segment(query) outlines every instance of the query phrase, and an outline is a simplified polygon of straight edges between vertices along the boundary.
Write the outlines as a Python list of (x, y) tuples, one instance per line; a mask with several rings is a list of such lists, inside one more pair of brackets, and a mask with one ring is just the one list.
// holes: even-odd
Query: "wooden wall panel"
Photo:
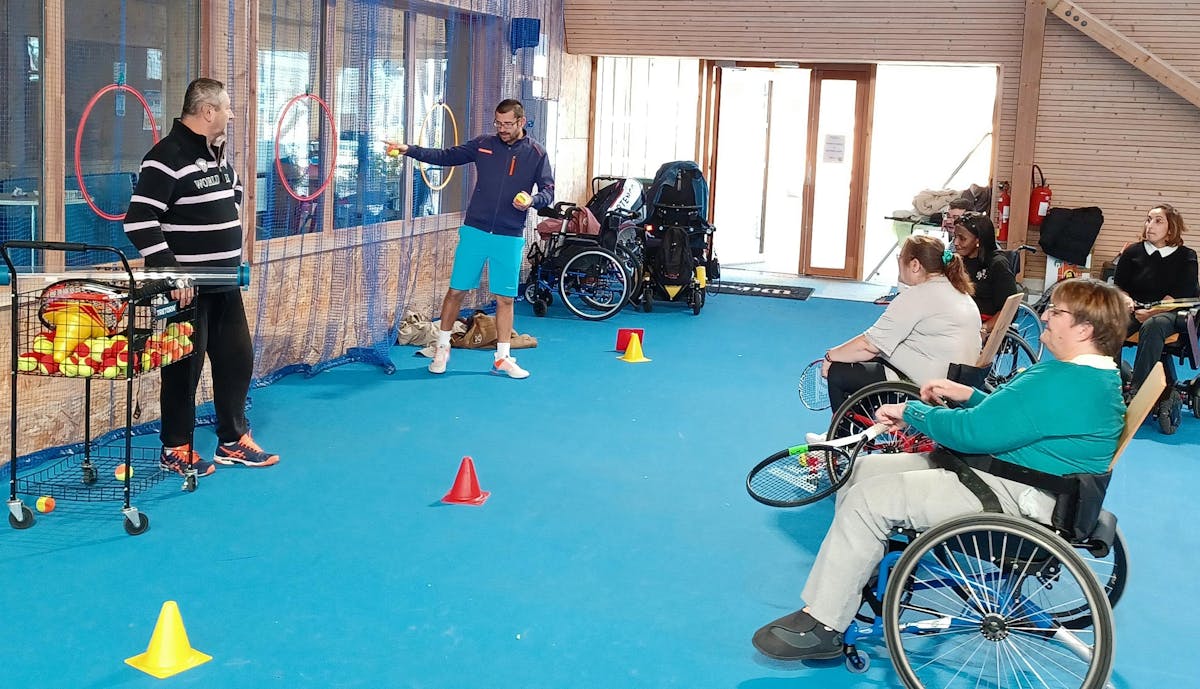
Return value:
[[(996, 160), (997, 180), (1007, 179), (1011, 174), (1025, 0), (917, 0), (902, 3), (867, 0), (833, 3), (816, 0), (777, 0), (752, 5), (734, 0), (659, 0), (655, 2), (615, 4), (602, 0), (564, 0), (567, 51), (577, 54), (699, 57), (713, 59), (793, 60), (831, 62), (958, 62), (999, 64), (1001, 71)], [(1035, 156), (1054, 189), (1054, 206), (1099, 205), (1107, 217), (1096, 248), (1097, 264), (1137, 235), (1147, 207), (1164, 200), (1178, 206), (1193, 226), (1200, 228), (1200, 204), (1188, 189), (1200, 165), (1200, 111), (1059, 19), (1047, 17)], [(1200, 79), (1200, 52), (1194, 46), (1200, 31), (1200, 3), (1168, 0), (1078, 0), (1081, 6), (1193, 79)], [(1034, 260), (1027, 273), (1031, 286), (1039, 286), (1044, 261)], [(1033, 227), (1027, 241), (1036, 244), (1038, 228)]]
[[(1141, 231), (1146, 212), (1154, 203), (1167, 202), (1179, 208), (1194, 230), (1184, 240), (1200, 246), (1196, 230), (1200, 228), (1200, 202), (1194, 187), (1200, 162), (1200, 110), (1074, 29), (1052, 17), (1047, 25), (1036, 155), (1053, 191), (1054, 207), (1100, 206), (1106, 219), (1093, 253), (1094, 273), (1102, 262), (1115, 256), (1126, 242), (1135, 240)], [(1140, 23), (1135, 27), (1124, 26), (1121, 30), (1146, 47), (1152, 42), (1140, 33)], [(1166, 58), (1168, 36), (1160, 31), (1156, 35)], [(1200, 4), (1193, 10), (1193, 27), (1200, 27)], [(1185, 72), (1185, 61), (1170, 59), (1173, 66)], [(1193, 47), (1190, 69), (1200, 71)], [(1036, 241), (1037, 233), (1032, 230), (1029, 240)], [(1091, 1), (1084, 7), (1094, 12)]]

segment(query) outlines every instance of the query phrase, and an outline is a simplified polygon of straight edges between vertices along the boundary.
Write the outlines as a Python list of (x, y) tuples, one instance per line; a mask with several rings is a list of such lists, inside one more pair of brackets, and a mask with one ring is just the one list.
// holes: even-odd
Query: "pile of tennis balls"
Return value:
[(32, 350), (18, 356), (18, 370), (23, 372), (70, 377), (101, 377), (111, 379), (124, 377), (132, 355), (135, 369), (144, 372), (167, 365), (192, 353), (194, 346), (191, 337), (195, 329), (190, 322), (169, 323), (164, 330), (148, 337), (141, 352), (131, 352), (127, 336), (120, 334), (87, 338), (77, 343), (61, 358), (55, 355), (55, 330), (39, 332), (33, 339)]

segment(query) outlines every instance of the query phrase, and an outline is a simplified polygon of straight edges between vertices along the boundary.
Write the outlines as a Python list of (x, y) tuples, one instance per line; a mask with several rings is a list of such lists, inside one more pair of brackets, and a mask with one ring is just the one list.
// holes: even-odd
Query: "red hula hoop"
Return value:
[(113, 83), (100, 89), (87, 103), (82, 113), (75, 140), (74, 159), (74, 165), (76, 177), (82, 196), (90, 208), (99, 216), (110, 221), (124, 221), (126, 213), (116, 214), (109, 214), (98, 207), (89, 193), (84, 182), (81, 167), (81, 145), (83, 136), (84, 126), (94, 107), (101, 97), (111, 91), (126, 91), (132, 94), (142, 105), (151, 125), (154, 143), (159, 142), (158, 128), (151, 108), (144, 96), (136, 89), (126, 84), (117, 84)]
[[(315, 94), (306, 93), (298, 95), (289, 100), (280, 113), (277, 123), (277, 129), (274, 147), (275, 168), (283, 189), (294, 199), (300, 202), (312, 201), (321, 195), (327, 188), (333, 179), (336, 170), (337, 150), (337, 129), (333, 114), (327, 103), (321, 98)], [(288, 181), (283, 170), (279, 147), (284, 117), (293, 105), (304, 99), (310, 99), (318, 103), (329, 123), (334, 143), (332, 157), (329, 168), (330, 172), (320, 186), (311, 194), (306, 196), (298, 194)]]

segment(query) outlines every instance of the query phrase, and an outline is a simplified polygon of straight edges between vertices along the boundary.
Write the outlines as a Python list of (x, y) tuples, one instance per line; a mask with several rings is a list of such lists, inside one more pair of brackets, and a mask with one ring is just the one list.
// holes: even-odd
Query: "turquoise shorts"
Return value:
[(479, 286), (484, 265), (488, 265), (489, 275), (488, 284), (491, 294), (516, 298), (525, 243), (524, 237), (492, 234), (468, 225), (462, 225), (459, 229), (459, 242), (456, 250), (449, 287), (456, 290), (470, 290)]

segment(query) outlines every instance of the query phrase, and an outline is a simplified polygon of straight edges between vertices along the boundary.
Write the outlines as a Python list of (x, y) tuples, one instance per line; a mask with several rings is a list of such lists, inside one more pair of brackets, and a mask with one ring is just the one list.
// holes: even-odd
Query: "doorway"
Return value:
[(862, 271), (862, 217), (865, 194), (865, 164), (869, 147), (868, 118), (874, 67), (870, 65), (846, 67), (782, 67), (749, 63), (720, 68), (713, 200), (714, 223), (721, 231), (716, 241), (723, 265), (764, 272), (858, 279)]

